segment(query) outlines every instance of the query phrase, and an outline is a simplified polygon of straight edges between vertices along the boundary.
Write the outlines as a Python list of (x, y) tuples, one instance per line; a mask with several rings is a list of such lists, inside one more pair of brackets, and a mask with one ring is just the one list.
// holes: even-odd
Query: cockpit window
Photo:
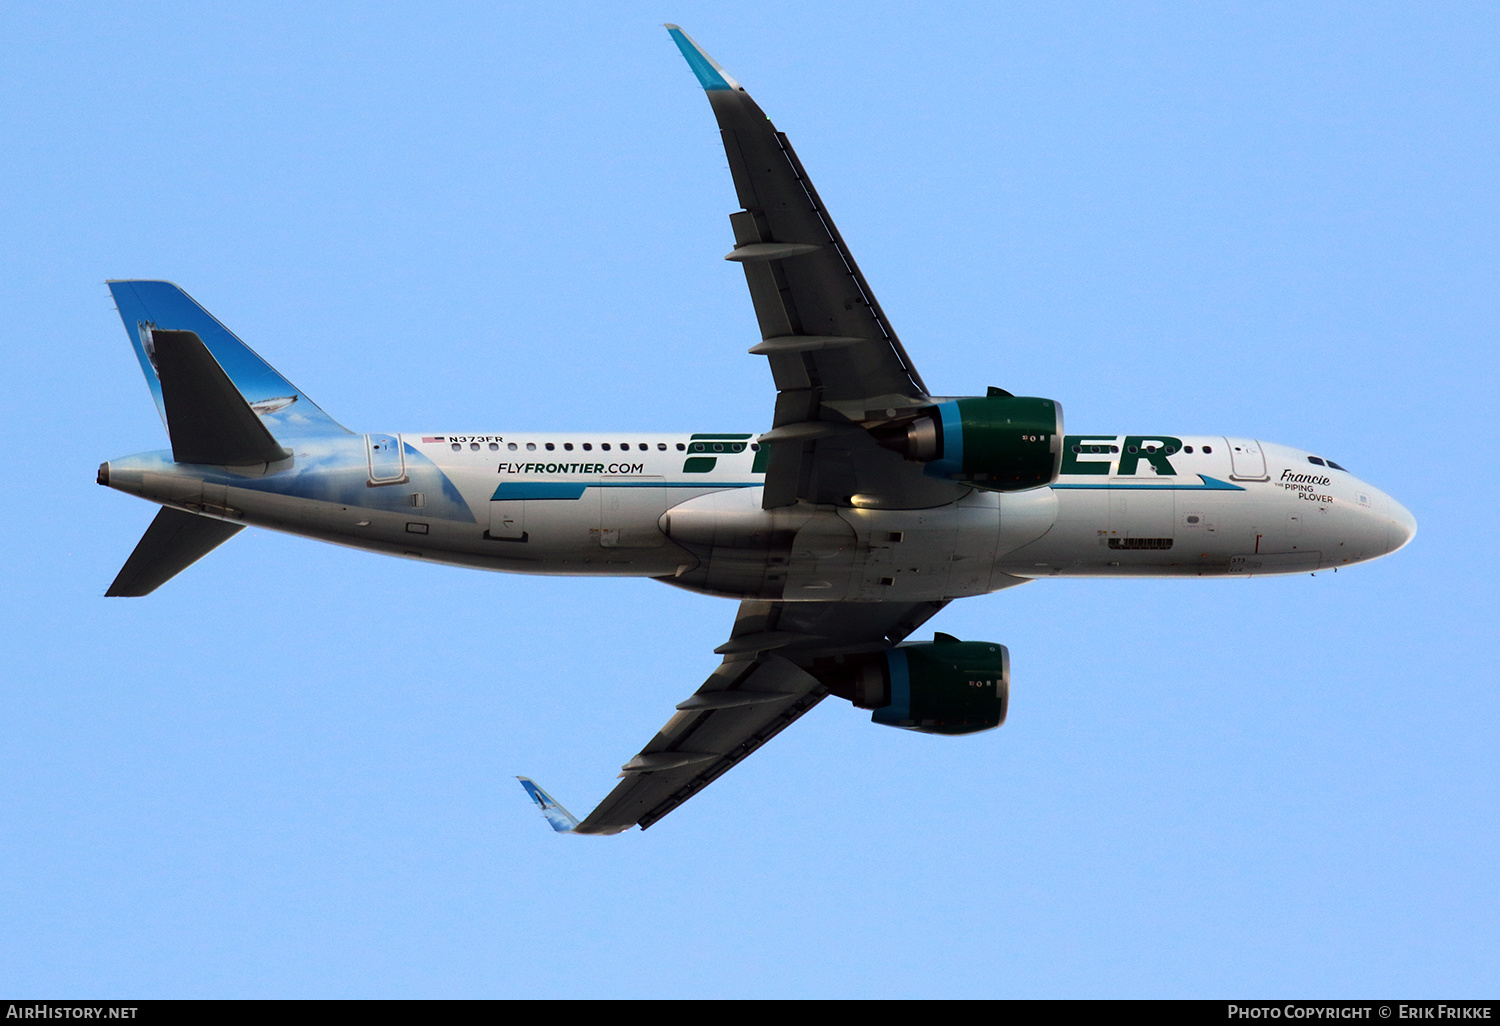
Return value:
[(1330, 468), (1346, 472), (1345, 468), (1331, 460), (1326, 460), (1322, 458), (1314, 456), (1309, 456), (1308, 461), (1315, 465), (1322, 466), (1326, 466)]

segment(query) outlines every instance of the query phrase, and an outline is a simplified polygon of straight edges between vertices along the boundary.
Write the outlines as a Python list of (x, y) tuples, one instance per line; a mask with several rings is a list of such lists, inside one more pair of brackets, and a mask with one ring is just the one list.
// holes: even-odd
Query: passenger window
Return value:
[(550, 452), (555, 450), (555, 444), (551, 442), (547, 442), (545, 445), (545, 449)]
[(536, 451), (536, 446), (534, 442), (529, 442), (525, 444), (528, 451)]
[(1188, 454), (1193, 454), (1193, 447), (1189, 445), (1184, 447), (1184, 452)]
[(676, 443), (676, 449), (679, 451), (685, 451), (686, 447), (684, 443)]
[(518, 446), (516, 442), (512, 442), (508, 443), (508, 450), (513, 451), (517, 450)]
[(475, 442), (469, 444), (472, 451), (479, 451), (480, 447), (479, 443)]
[(602, 443), (600, 448), (604, 451), (610, 451), (611, 447), (610, 443)]
[(1204, 445), (1203, 448), (1203, 454), (1212, 454), (1212, 446)]
[(657, 447), (659, 451), (666, 451), (667, 447), (666, 443), (658, 443)]
[(592, 451), (592, 443), (582, 443), (582, 447), (584, 451)]
[(461, 444), (456, 442), (450, 444), (453, 451), (461, 451)]

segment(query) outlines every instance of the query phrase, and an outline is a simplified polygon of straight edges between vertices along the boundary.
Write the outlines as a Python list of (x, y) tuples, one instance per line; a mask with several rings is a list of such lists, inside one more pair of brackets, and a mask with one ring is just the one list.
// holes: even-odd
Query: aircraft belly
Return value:
[(1090, 576), (1106, 572), (1108, 560), (1103, 539), (1107, 535), (1110, 511), (1108, 496), (1103, 490), (1058, 491), (1048, 488), (1057, 507), (1050, 530), (1036, 538), (1014, 546), (1007, 545), (997, 561), (997, 569), (1009, 575), (1028, 577), (1067, 575)]
[[(1003, 533), (998, 496), (979, 492), (947, 506), (913, 510), (792, 506), (768, 511), (758, 508), (758, 490), (744, 494), (717, 493), (675, 507), (663, 518), (671, 535), (702, 555), (702, 565), (675, 578), (671, 584), (719, 595), (787, 601), (933, 601), (994, 591), (995, 555)], [(1046, 531), (1049, 520), (1029, 528), (1034, 534)]]
[(1055, 528), (1037, 541), (1005, 554), (998, 562), (1002, 572), (1025, 577), (1068, 576), (1209, 576), (1229, 573), (1231, 556), (1248, 536), (1246, 495), (1241, 491), (1195, 491), (1102, 487), (1054, 490), (1060, 504)]
[(845, 509), (839, 513), (853, 528), (858, 540), (856, 564), (852, 582), (858, 590), (849, 597), (875, 601), (926, 601), (989, 593), (1002, 522), (994, 495), (981, 493), (954, 504), (929, 509), (905, 510)]

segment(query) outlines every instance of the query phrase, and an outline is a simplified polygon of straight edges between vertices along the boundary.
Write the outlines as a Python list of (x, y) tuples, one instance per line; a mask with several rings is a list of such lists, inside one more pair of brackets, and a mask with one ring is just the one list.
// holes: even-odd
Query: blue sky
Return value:
[[(0, 992), (65, 996), (1493, 996), (1500, 981), (1500, 767), (1493, 447), (1497, 377), (1497, 8), (1468, 4), (705, 4), (672, 6), (404, 5), (6, 4), (0, 201), (12, 375), (2, 422), (13, 449), (0, 639)], [(1011, 720), (999, 731), (954, 740), (887, 729), (831, 700), (654, 829), (606, 840), (554, 836), (512, 778), (529, 773), (580, 815), (715, 663), (734, 605), (641, 581), (549, 580), (436, 568), (250, 529), (145, 600), (102, 599), (153, 509), (92, 483), (98, 462), (167, 443), (103, 280), (155, 276), (177, 281), (333, 416), (358, 431), (764, 430), (774, 397), (739, 269), (724, 262), (734, 198), (711, 112), (661, 22), (678, 21), (747, 87), (792, 141), (920, 371), (939, 393), (975, 393), (992, 384), (1062, 401), (1071, 430), (1240, 434), (1323, 452), (1408, 505), (1421, 532), (1398, 556), (1342, 573), (1232, 582), (1047, 582), (950, 606), (930, 627), (1011, 646)]]

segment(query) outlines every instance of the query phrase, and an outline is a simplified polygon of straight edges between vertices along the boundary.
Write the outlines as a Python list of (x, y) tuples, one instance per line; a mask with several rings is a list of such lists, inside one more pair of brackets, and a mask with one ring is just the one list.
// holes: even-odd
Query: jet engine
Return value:
[(952, 735), (972, 733), (1000, 726), (1007, 716), (1010, 669), (1008, 650), (1004, 645), (986, 642), (966, 642), (939, 632), (931, 643), (905, 644), (879, 654), (845, 657), (842, 661), (813, 671), (832, 693), (851, 701), (855, 706), (872, 710), (872, 722), (926, 733)]
[(968, 483), (977, 488), (999, 492), (1018, 491), (1052, 483), (1059, 475), (1063, 453), (1064, 427), (1061, 405), (1050, 399), (1014, 396), (994, 387), (987, 396), (952, 399), (921, 410), (914, 418), (872, 430), (878, 443), (912, 461), (925, 463), (927, 475)]

